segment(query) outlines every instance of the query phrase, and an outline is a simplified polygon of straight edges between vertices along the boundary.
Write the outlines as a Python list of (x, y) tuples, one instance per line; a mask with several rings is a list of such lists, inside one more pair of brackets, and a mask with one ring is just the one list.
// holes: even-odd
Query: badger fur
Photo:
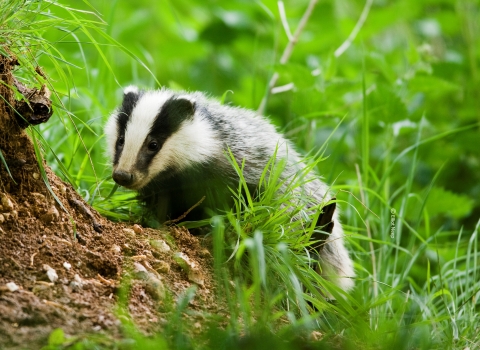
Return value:
[[(253, 111), (221, 104), (198, 92), (176, 92), (166, 89), (151, 91), (141, 90), (134, 86), (125, 88), (122, 105), (110, 116), (105, 128), (108, 150), (113, 166), (113, 178), (119, 185), (138, 191), (147, 208), (160, 220), (178, 217), (198, 202), (202, 197), (206, 197), (203, 208), (215, 208), (225, 204), (225, 198), (229, 198), (229, 187), (236, 188), (240, 179), (225, 153), (231, 152), (238, 164), (244, 163), (243, 175), (250, 189), (255, 189), (270, 158), (276, 153), (276, 159), (284, 160), (285, 164), (279, 181), (283, 183), (281, 190), (287, 190), (289, 181), (305, 167), (300, 156), (289, 141), (276, 131), (275, 127), (264, 118)], [(331, 219), (330, 234), (325, 236), (325, 243), (318, 249), (322, 274), (346, 291), (353, 287), (353, 266), (343, 242), (343, 231), (338, 216), (338, 211), (332, 209), (327, 224)], [(331, 198), (328, 192), (328, 186), (314, 174), (309, 174), (307, 179), (298, 190), (308, 197), (307, 207), (317, 206)]]

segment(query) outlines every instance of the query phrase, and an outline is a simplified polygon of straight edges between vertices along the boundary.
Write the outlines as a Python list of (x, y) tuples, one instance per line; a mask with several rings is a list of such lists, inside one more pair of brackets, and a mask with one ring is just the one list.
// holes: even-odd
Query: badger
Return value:
[[(230, 188), (238, 187), (239, 175), (232, 164), (230, 157), (243, 167), (242, 172), (249, 189), (255, 191), (266, 166), (273, 157), (284, 162), (279, 179), (280, 191), (289, 191), (292, 180), (307, 167), (290, 141), (284, 138), (266, 118), (250, 110), (222, 104), (199, 92), (177, 92), (164, 88), (157, 90), (142, 90), (135, 86), (129, 86), (124, 89), (123, 103), (109, 118), (105, 126), (107, 151), (113, 166), (112, 179), (119, 185), (137, 191), (146, 207), (159, 221), (180, 216), (202, 199), (206, 198), (202, 205), (196, 208), (196, 214), (188, 214), (189, 218), (205, 215), (205, 210), (212, 208), (227, 209), (231, 197)], [(353, 287), (354, 272), (351, 260), (343, 242), (343, 232), (338, 213), (334, 206), (328, 205), (317, 223), (329, 234), (322, 234), (322, 242), (316, 246), (320, 268), (319, 273), (347, 292)], [(294, 192), (302, 192), (298, 197), (309, 207), (316, 207), (332, 198), (327, 185), (314, 172), (309, 172), (301, 186), (292, 188)]]

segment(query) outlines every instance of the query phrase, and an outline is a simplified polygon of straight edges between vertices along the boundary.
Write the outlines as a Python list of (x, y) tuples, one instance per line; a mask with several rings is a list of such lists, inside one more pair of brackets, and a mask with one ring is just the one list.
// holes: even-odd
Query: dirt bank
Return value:
[[(166, 323), (170, 303), (192, 285), (197, 285), (196, 295), (189, 307), (194, 310), (216, 312), (216, 305), (212, 290), (211, 257), (201, 240), (190, 235), (187, 230), (178, 228), (160, 231), (130, 225), (113, 223), (103, 218), (85, 203), (72, 187), (62, 181), (45, 165), (45, 175), (52, 190), (48, 189), (37, 162), (32, 142), (16, 121), (14, 109), (18, 102), (9, 87), (14, 85), (13, 69), (16, 60), (0, 57), (0, 64), (0, 125), (0, 149), (8, 167), (1, 163), (0, 169), (0, 348), (23, 348), (34, 349), (46, 344), (48, 336), (53, 329), (62, 328), (68, 336), (95, 332), (106, 333), (114, 337), (122, 336), (121, 316), (114, 313), (120, 290), (128, 290), (128, 310), (134, 322), (146, 333), (158, 330)], [(45, 93), (40, 88), (37, 94)]]

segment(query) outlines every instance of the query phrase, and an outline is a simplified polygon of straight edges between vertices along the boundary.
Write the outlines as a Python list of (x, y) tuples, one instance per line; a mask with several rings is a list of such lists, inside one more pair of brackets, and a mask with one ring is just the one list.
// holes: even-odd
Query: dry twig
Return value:
[(164, 225), (168, 225), (176, 223), (180, 221), (186, 217), (191, 211), (197, 207), (204, 201), (206, 197), (204, 195), (197, 203), (190, 208), (184, 213), (179, 217), (175, 219), (166, 221), (165, 220)]

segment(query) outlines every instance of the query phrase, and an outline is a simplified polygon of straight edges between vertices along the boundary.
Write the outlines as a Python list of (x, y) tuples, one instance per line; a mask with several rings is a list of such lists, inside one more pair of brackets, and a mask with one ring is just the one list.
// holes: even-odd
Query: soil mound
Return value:
[[(127, 309), (135, 324), (146, 333), (157, 331), (166, 323), (171, 302), (193, 285), (197, 285), (196, 294), (189, 308), (215, 312), (216, 306), (212, 288), (211, 257), (201, 240), (190, 235), (187, 230), (175, 227), (162, 231), (143, 228), (139, 226), (113, 223), (102, 217), (85, 203), (69, 184), (65, 183), (45, 166), (45, 174), (39, 168), (32, 143), (15, 118), (18, 103), (10, 87), (16, 86), (12, 71), (16, 59), (0, 57), (0, 155), (8, 166), (0, 162), (0, 348), (34, 349), (45, 345), (52, 330), (62, 328), (67, 335), (98, 332), (121, 337), (122, 328), (119, 315), (114, 312), (121, 290), (127, 290)], [(47, 89), (39, 89), (32, 96), (44, 103)]]

